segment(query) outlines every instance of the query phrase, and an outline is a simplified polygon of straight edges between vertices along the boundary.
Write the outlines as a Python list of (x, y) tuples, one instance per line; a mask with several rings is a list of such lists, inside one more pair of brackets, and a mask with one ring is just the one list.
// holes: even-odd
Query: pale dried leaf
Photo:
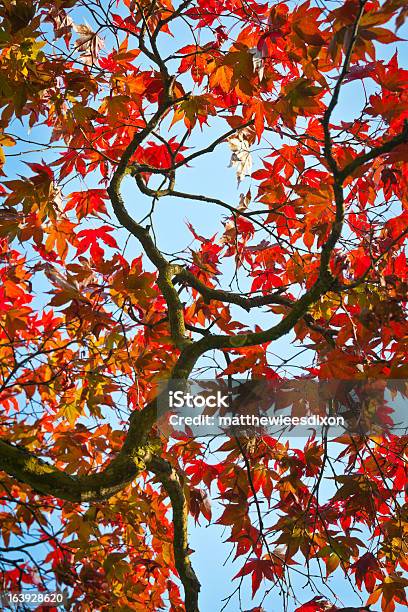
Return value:
[(264, 74), (264, 56), (261, 50), (255, 47), (249, 49), (249, 53), (252, 55), (252, 59), (254, 71), (258, 74), (259, 80), (262, 81)]
[(240, 199), (238, 207), (238, 210), (241, 212), (245, 211), (248, 207), (250, 202), (251, 202), (251, 192), (249, 189), (246, 194), (242, 193), (240, 195)]
[(74, 29), (79, 35), (79, 36), (74, 45), (76, 49), (80, 54), (81, 59), (85, 64), (92, 65), (100, 52), (104, 45), (104, 41), (96, 34), (88, 24), (74, 24)]
[(279, 546), (277, 546), (273, 551), (273, 556), (274, 556), (278, 557), (284, 561), (286, 560), (287, 548), (287, 546), (283, 545)]
[(50, 193), (50, 195), (58, 212), (61, 212), (63, 203), (62, 192), (59, 186), (55, 183), (51, 186)]
[(55, 268), (50, 264), (46, 264), (44, 271), (47, 277), (53, 284), (61, 289), (66, 291), (74, 296), (80, 296), (79, 288), (76, 282), (71, 282), (66, 278)]
[(236, 170), (238, 185), (240, 184), (243, 179), (251, 173), (252, 165), (252, 158), (250, 148), (251, 131), (247, 128), (245, 128), (240, 130), (230, 137), (228, 139), (228, 144), (232, 152), (229, 167), (234, 167)]
[(55, 38), (66, 37), (70, 38), (72, 34), (72, 30), (74, 25), (73, 21), (64, 9), (60, 9), (55, 6), (54, 5), (49, 12), (46, 20), (52, 23), (54, 28)]

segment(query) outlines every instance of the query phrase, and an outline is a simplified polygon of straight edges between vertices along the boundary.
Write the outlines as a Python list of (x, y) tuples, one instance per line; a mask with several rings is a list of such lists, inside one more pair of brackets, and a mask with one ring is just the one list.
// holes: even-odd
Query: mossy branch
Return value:
[(198, 598), (201, 586), (199, 581), (191, 565), (188, 541), (188, 520), (189, 512), (188, 501), (185, 494), (185, 488), (183, 480), (183, 475), (177, 470), (167, 461), (154, 455), (149, 462), (148, 467), (157, 477), (162, 484), (170, 499), (173, 513), (173, 547), (175, 560), (175, 564), (185, 591), (185, 602), (186, 612), (198, 612)]

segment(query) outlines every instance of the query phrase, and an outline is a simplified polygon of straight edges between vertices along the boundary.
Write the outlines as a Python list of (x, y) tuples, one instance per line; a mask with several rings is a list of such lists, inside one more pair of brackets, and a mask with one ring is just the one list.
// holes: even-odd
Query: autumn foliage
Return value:
[[(189, 526), (214, 522), (224, 527), (225, 559), (233, 549), (235, 581), (225, 585), (226, 610), (240, 610), (239, 591), (250, 594), (253, 610), (312, 612), (341, 610), (347, 605), (388, 612), (407, 605), (408, 567), (408, 435), (387, 431), (374, 436), (310, 437), (307, 442), (263, 436), (208, 440), (182, 436), (166, 439), (156, 427), (157, 382), (171, 378), (220, 377), (397, 380), (399, 392), (407, 398), (408, 178), (408, 74), (404, 36), (408, 11), (405, 0), (276, 1), (234, 0), (3, 0), (0, 6), (0, 281), (0, 590), (64, 590), (69, 610), (199, 611), (203, 589), (193, 567), (201, 551), (189, 549)], [(276, 343), (286, 336), (287, 355), (277, 355)], [(352, 601), (346, 601), (335, 584), (346, 585)]]

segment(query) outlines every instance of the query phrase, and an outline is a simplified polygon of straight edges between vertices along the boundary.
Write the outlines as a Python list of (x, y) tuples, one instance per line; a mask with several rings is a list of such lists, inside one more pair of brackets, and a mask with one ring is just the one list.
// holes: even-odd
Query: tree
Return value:
[[(380, 601), (384, 612), (406, 604), (404, 571), (408, 571), (407, 437), (389, 431), (377, 436), (343, 436), (335, 442), (311, 437), (301, 450), (268, 436), (229, 438), (211, 459), (207, 442), (189, 437), (167, 440), (156, 428), (158, 381), (191, 378), (209, 355), (216, 375), (279, 379), (286, 374), (270, 360), (274, 342), (287, 335), (314, 355), (311, 364), (300, 363), (296, 376), (313, 379), (401, 380), (397, 389), (406, 394), (407, 361), (408, 107), (408, 73), (397, 51), (389, 60), (377, 57), (380, 50), (396, 44), (408, 13), (405, 0), (349, 0), (332, 3), (225, 0), (126, 0), (118, 2), (103, 0), (6, 0), (2, 3), (0, 88), (2, 164), (0, 365), (1, 387), (1, 577), (3, 590), (66, 588), (68, 600), (80, 610), (198, 610), (200, 586), (188, 541), (188, 518), (211, 520), (210, 498), (218, 497), (222, 510), (216, 521), (225, 527), (240, 564), (236, 585), (251, 577), (254, 604), (285, 608), (289, 598), (299, 611), (340, 610), (334, 591), (329, 604), (324, 579), (335, 571), (362, 593), (362, 610)], [(224, 201), (203, 170), (203, 186), (185, 191), (178, 186), (204, 161), (219, 160), (229, 150), (239, 183), (252, 184), (235, 202)], [(162, 247), (166, 228), (156, 220), (162, 210), (174, 213), (187, 202), (218, 223), (217, 235), (203, 235), (190, 223), (191, 242), (186, 247), (185, 229), (175, 222), (170, 231), (179, 242), (171, 254)], [(291, 589), (291, 576), (298, 573), (318, 594), (307, 603)], [(343, 120), (342, 95), (357, 96), (352, 120)], [(329, 477), (336, 487), (323, 502), (321, 488)]]

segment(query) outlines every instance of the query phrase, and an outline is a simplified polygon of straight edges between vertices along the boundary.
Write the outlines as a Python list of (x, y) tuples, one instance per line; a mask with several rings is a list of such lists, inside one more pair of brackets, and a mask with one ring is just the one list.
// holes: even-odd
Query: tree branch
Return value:
[(173, 274), (173, 266), (169, 263), (155, 244), (148, 231), (130, 216), (127, 211), (120, 191), (122, 182), (125, 176), (130, 173), (129, 163), (132, 156), (142, 142), (154, 129), (170, 107), (174, 104), (170, 85), (168, 85), (167, 94), (164, 101), (147, 124), (145, 128), (136, 134), (124, 152), (107, 189), (115, 215), (120, 223), (134, 236), (138, 239), (150, 260), (156, 267), (159, 273), (157, 283), (166, 301), (168, 308), (171, 333), (173, 341), (177, 347), (181, 347), (190, 342), (186, 335), (182, 303), (171, 281)]
[(189, 508), (184, 489), (183, 475), (178, 471), (167, 461), (157, 456), (153, 456), (148, 463), (148, 467), (159, 479), (167, 493), (170, 499), (172, 507), (173, 515), (172, 519), (174, 528), (173, 541), (173, 547), (175, 560), (175, 564), (185, 591), (185, 602), (186, 612), (198, 612), (198, 598), (201, 585), (193, 569), (189, 558), (188, 533), (188, 522)]
[(322, 123), (324, 131), (324, 154), (327, 162), (334, 176), (336, 176), (338, 172), (338, 166), (332, 154), (332, 140), (330, 132), (330, 121), (332, 113), (338, 102), (339, 97), (342, 84), (348, 72), (352, 54), (357, 38), (359, 25), (364, 12), (364, 8), (367, 0), (359, 0), (359, 9), (353, 24), (352, 27), (349, 46), (346, 51), (345, 57), (342, 69), (335, 86), (332, 97), (328, 105), (324, 114)]
[(211, 288), (201, 281), (193, 274), (182, 267), (177, 273), (174, 279), (175, 283), (179, 282), (195, 289), (201, 294), (205, 302), (213, 300), (237, 305), (248, 311), (256, 307), (260, 307), (271, 304), (291, 305), (292, 301), (285, 297), (281, 296), (282, 291), (278, 291), (272, 294), (251, 297), (236, 293), (220, 289)]
[(339, 173), (339, 178), (343, 180), (353, 173), (357, 169), (367, 163), (385, 154), (390, 152), (400, 145), (408, 143), (408, 120), (405, 120), (403, 128), (400, 134), (399, 134), (383, 144), (373, 148), (372, 150), (364, 154), (358, 156), (351, 162), (344, 167)]

